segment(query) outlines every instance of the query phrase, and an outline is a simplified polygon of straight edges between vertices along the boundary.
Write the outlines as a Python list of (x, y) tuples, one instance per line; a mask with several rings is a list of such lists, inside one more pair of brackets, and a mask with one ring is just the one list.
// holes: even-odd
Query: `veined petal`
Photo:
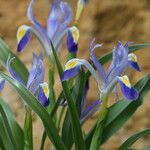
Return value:
[(45, 107), (47, 107), (49, 104), (50, 103), (49, 98), (49, 91), (48, 84), (44, 82), (45, 83), (40, 84), (39, 87), (38, 98), (41, 104)]
[(76, 53), (78, 48), (79, 33), (79, 31), (77, 27), (74, 26), (68, 29), (67, 44), (68, 51), (71, 53)]
[(7, 64), (6, 62), (7, 69), (13, 78), (16, 79), (16, 80), (24, 85), (25, 85), (25, 84), (19, 75), (15, 72), (11, 66), (11, 64), (12, 64), (14, 59), (16, 58), (14, 57), (12, 58), (8, 57)]
[(101, 101), (99, 100), (97, 100), (94, 102), (89, 106), (85, 109), (83, 110), (82, 111), (80, 119), (80, 122), (83, 123), (87, 118), (91, 116), (98, 110), (99, 110), (101, 103)]
[(0, 79), (0, 91), (2, 91), (4, 87), (5, 83), (5, 80), (1, 78)]
[(58, 37), (61, 33), (62, 32), (63, 32), (72, 19), (72, 12), (70, 7), (67, 2), (63, 2), (59, 0), (55, 0), (52, 5), (48, 20), (47, 27), (47, 32), (50, 39), (54, 42), (54, 38)]
[(126, 99), (127, 98), (129, 100), (136, 100), (138, 98), (139, 94), (137, 90), (135, 88), (131, 87), (130, 81), (129, 80), (127, 76), (125, 75), (126, 76), (118, 77), (118, 78), (120, 85), (122, 93)]
[(111, 65), (110, 65), (106, 80), (108, 81), (106, 82), (111, 82), (115, 77), (120, 75), (127, 66), (128, 64), (128, 44), (125, 44), (125, 46), (119, 41), (117, 45), (114, 49), (113, 52), (113, 56)]
[(128, 62), (129, 66), (133, 68), (138, 71), (141, 71), (139, 66), (137, 62), (137, 58), (135, 54), (133, 53), (132, 53), (128, 55)]
[(30, 34), (30, 27), (26, 26), (27, 25), (23, 25), (19, 27), (17, 33), (17, 43), (18, 43), (17, 47), (17, 51), (19, 52), (23, 50), (27, 45), (30, 40), (31, 35)]
[(102, 44), (94, 44), (95, 40), (94, 38), (93, 40), (90, 44), (90, 57), (94, 64), (98, 72), (100, 78), (104, 83), (106, 76), (106, 74), (104, 69), (101, 64), (96, 57), (94, 53), (94, 51), (97, 47), (98, 48), (102, 46)]
[(33, 11), (31, 10), (33, 10), (33, 6), (35, 2), (35, 0), (31, 0), (31, 1), (28, 8), (27, 13), (28, 18), (33, 25), (40, 33), (45, 35), (46, 37), (46, 31), (38, 21), (37, 21), (33, 15)]
[(29, 75), (27, 84), (27, 88), (34, 94), (35, 94), (39, 86), (39, 84), (43, 83), (45, 71), (43, 61), (43, 56), (42, 54), (38, 56), (33, 53), (32, 67), (30, 72)]

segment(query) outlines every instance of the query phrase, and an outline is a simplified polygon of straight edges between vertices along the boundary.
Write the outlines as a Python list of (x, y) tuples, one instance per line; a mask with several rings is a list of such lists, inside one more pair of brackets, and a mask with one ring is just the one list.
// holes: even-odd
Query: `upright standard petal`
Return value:
[(130, 81), (129, 80), (127, 76), (125, 75), (126, 76), (118, 77), (118, 78), (122, 93), (123, 94), (126, 99), (127, 97), (127, 100), (136, 100), (138, 98), (139, 94), (137, 90), (135, 88), (131, 87)]
[(94, 38), (93, 40), (90, 44), (90, 57), (94, 64), (98, 72), (100, 78), (104, 83), (105, 81), (106, 75), (105, 71), (103, 67), (96, 57), (94, 53), (94, 51), (97, 47), (98, 48), (102, 46), (102, 44), (94, 44), (95, 40)]
[(53, 40), (54, 38), (56, 39), (59, 35), (60, 37), (61, 32), (63, 32), (72, 19), (72, 11), (70, 7), (67, 3), (68, 2), (63, 2), (59, 0), (54, 0), (53, 4), (52, 5), (47, 24), (47, 32), (50, 39), (54, 42)]
[(45, 83), (40, 84), (39, 87), (38, 98), (41, 104), (45, 107), (47, 107), (49, 104), (50, 103), (49, 98), (49, 91), (48, 84), (44, 82)]
[(113, 51), (113, 55), (112, 62), (109, 69), (106, 80), (107, 80), (108, 83), (112, 81), (115, 77), (120, 75), (124, 70), (128, 64), (128, 45), (127, 43), (124, 47), (121, 42), (118, 42), (117, 46), (115, 47)]
[(45, 71), (43, 61), (43, 57), (42, 53), (40, 56), (38, 56), (33, 53), (32, 67), (30, 72), (29, 75), (27, 84), (27, 88), (34, 94), (35, 94), (39, 86), (39, 84), (43, 83)]
[(27, 25), (23, 25), (19, 27), (17, 33), (17, 43), (18, 43), (17, 47), (17, 51), (19, 52), (23, 50), (27, 45), (30, 40), (31, 35), (30, 34), (30, 27), (26, 26)]
[(133, 68), (138, 71), (141, 71), (139, 66), (137, 62), (137, 58), (135, 54), (133, 53), (132, 53), (128, 55), (128, 62), (129, 66)]
[(4, 87), (5, 83), (5, 80), (1, 78), (0, 79), (0, 91), (2, 91)]
[(69, 52), (72, 53), (76, 53), (78, 48), (79, 33), (79, 31), (77, 27), (74, 26), (68, 29), (67, 42), (67, 47)]

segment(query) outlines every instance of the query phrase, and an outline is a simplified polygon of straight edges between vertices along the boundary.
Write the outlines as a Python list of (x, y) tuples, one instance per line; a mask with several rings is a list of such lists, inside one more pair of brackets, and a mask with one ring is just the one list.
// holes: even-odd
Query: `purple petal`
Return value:
[(43, 35), (47, 36), (46, 33), (46, 31), (42, 26), (35, 18), (33, 15), (33, 11), (32, 13), (34, 2), (35, 4), (35, 0), (31, 0), (31, 1), (28, 8), (27, 14), (28, 18), (35, 28)]
[(43, 86), (39, 86), (38, 98), (41, 104), (45, 107), (47, 107), (49, 105), (50, 101), (49, 99), (46, 95), (42, 87)]
[(19, 42), (17, 46), (17, 51), (20, 52), (25, 48), (30, 40), (31, 36), (30, 33), (30, 29), (28, 29), (25, 34)]
[(127, 100), (136, 100), (138, 98), (139, 94), (137, 90), (135, 88), (131, 87), (131, 88), (127, 86), (121, 81), (119, 80), (120, 85), (122, 93)]
[(34, 94), (37, 90), (39, 86), (39, 84), (40, 84), (42, 83), (44, 79), (44, 75), (45, 71), (43, 61), (43, 57), (42, 55), (38, 56), (37, 57), (34, 53), (33, 56), (33, 58), (31, 71), (30, 71), (28, 79), (27, 88)]
[(129, 66), (140, 72), (141, 70), (137, 62), (132, 61), (128, 61)]
[(15, 57), (11, 58), (9, 57), (6, 64), (7, 68), (7, 69), (13, 78), (16, 79), (16, 80), (24, 85), (25, 85), (25, 84), (21, 78), (14, 70), (11, 66), (11, 63), (12, 65), (14, 58), (15, 60)]
[(94, 53), (94, 50), (97, 48), (103, 46), (99, 44), (94, 44), (95, 38), (90, 44), (90, 57), (94, 64), (98, 72), (100, 77), (102, 80), (103, 82), (105, 80), (106, 76), (105, 71), (101, 64), (96, 57)]
[(86, 103), (86, 99), (87, 93), (89, 89), (89, 80), (87, 80), (85, 86), (82, 97), (81, 108), (82, 111), (85, 107)]
[(49, 37), (52, 41), (56, 48), (57, 50), (59, 46), (60, 48), (60, 42), (61, 44), (62, 40), (66, 34), (67, 33), (66, 30), (69, 23), (71, 22), (72, 18), (72, 11), (70, 7), (67, 3), (68, 2), (63, 2), (59, 0), (55, 0), (52, 5), (52, 6), (49, 16), (47, 26), (47, 33)]
[(76, 53), (78, 48), (78, 44), (74, 42), (74, 40), (72, 34), (70, 30), (68, 30), (67, 41), (67, 47), (69, 52), (72, 53)]
[(66, 80), (68, 80), (73, 77), (77, 75), (78, 74), (80, 70), (80, 66), (78, 66), (73, 68), (72, 68), (68, 70), (64, 71), (63, 76), (62, 74), (61, 80), (62, 82)]
[(106, 80), (108, 81), (106, 82), (108, 82), (112, 81), (115, 77), (120, 75), (123, 71), (127, 65), (128, 63), (128, 48), (127, 43), (124, 47), (121, 42), (118, 42), (117, 46), (115, 47), (113, 51), (113, 55), (112, 62), (109, 69)]
[(4, 87), (5, 83), (5, 80), (4, 79), (0, 79), (0, 91), (2, 91)]
[(80, 121), (82, 123), (89, 117), (91, 116), (100, 108), (101, 102), (100, 100), (96, 100), (96, 101), (92, 103), (92, 104), (82, 111)]

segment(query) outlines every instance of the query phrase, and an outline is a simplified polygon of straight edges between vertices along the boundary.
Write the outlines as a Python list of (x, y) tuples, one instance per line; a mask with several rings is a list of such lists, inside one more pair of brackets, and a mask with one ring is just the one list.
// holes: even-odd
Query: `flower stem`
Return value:
[(24, 129), (24, 142), (25, 140), (24, 150), (33, 150), (33, 142), (32, 127), (32, 114), (31, 109), (27, 106), (25, 104), (25, 109), (26, 113), (25, 114)]
[(108, 100), (107, 94), (106, 96), (105, 94), (101, 96), (102, 103), (100, 107), (99, 117), (98, 120), (97, 124), (92, 140), (90, 148), (90, 150), (99, 150), (99, 145), (101, 144), (102, 140), (103, 129), (105, 124), (106, 119), (108, 111), (107, 106), (107, 98)]

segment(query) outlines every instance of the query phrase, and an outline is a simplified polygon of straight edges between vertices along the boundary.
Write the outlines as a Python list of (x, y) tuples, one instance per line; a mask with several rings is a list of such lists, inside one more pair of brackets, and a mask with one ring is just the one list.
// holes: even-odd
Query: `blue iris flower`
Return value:
[[(28, 78), (27, 84), (25, 83), (24, 82), (19, 75), (15, 72), (11, 66), (11, 64), (15, 58), (8, 58), (7, 63), (7, 68), (12, 77), (22, 84), (23, 85), (33, 94), (37, 97), (41, 104), (45, 107), (49, 105), (49, 92), (48, 85), (45, 83), (43, 83), (44, 79), (45, 70), (44, 68), (43, 59), (43, 55), (41, 54), (38, 56), (33, 53), (32, 67), (30, 72)], [(0, 80), (0, 90), (2, 90), (4, 86), (4, 80)]]
[(27, 45), (30, 40), (31, 34), (32, 33), (36, 36), (42, 45), (45, 50), (47, 55), (50, 56), (51, 56), (51, 46), (50, 42), (51, 40), (53, 44), (58, 53), (59, 52), (62, 44), (62, 41), (65, 35), (67, 35), (68, 31), (68, 26), (72, 19), (72, 11), (68, 3), (60, 0), (54, 0), (54, 2), (52, 4), (51, 8), (47, 21), (47, 28), (45, 29), (35, 18), (32, 11), (33, 10), (33, 6), (35, 2), (35, 0), (31, 0), (31, 1), (28, 8), (27, 15), (32, 25), (33, 26), (28, 26), (24, 25), (20, 26), (17, 32), (17, 39), (18, 43), (17, 50), (19, 52), (23, 50)]
[(83, 59), (73, 59), (67, 62), (65, 66), (65, 70), (62, 76), (62, 81), (67, 80), (73, 77), (78, 74), (79, 71), (82, 66), (86, 67), (91, 73), (94, 77), (97, 83), (100, 95), (104, 94), (108, 94), (107, 95), (113, 92), (115, 87), (117, 83), (119, 83), (121, 88), (121, 91), (124, 97), (128, 100), (135, 100), (137, 99), (139, 94), (137, 90), (131, 86), (131, 84), (128, 77), (126, 75), (122, 76), (121, 76), (126, 67), (131, 67), (137, 70), (138, 71), (140, 71), (140, 68), (137, 62), (137, 58), (135, 54), (131, 53), (132, 54), (128, 54), (129, 48), (128, 43), (124, 45), (120, 42), (119, 41), (117, 45), (113, 50), (112, 62), (109, 68), (107, 74), (106, 72), (99, 61), (98, 60), (95, 55), (94, 52), (95, 49), (102, 46), (101, 44), (94, 44), (94, 41), (96, 40), (93, 40), (90, 45), (90, 57), (98, 72), (98, 75), (96, 71), (89, 62)]

